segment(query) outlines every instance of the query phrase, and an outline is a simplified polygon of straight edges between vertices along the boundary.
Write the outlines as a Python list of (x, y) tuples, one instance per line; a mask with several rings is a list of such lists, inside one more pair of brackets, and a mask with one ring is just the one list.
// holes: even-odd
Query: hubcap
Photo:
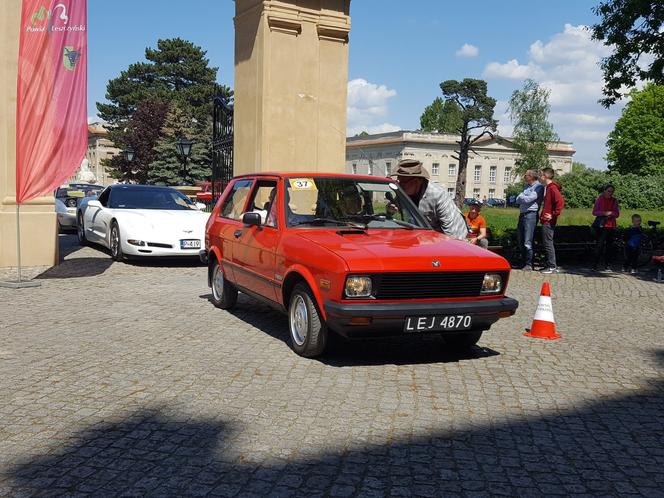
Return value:
[(301, 295), (296, 295), (290, 307), (290, 329), (294, 341), (298, 346), (302, 346), (306, 339), (308, 333), (309, 323), (308, 310), (305, 301)]
[(118, 254), (119, 242), (120, 244), (119, 238), (119, 234), (117, 228), (113, 227), (111, 234), (111, 251), (113, 256), (116, 256)]
[(223, 272), (220, 271), (219, 265), (215, 265), (213, 270), (212, 283), (212, 289), (215, 300), (219, 301), (223, 298), (224, 278)]

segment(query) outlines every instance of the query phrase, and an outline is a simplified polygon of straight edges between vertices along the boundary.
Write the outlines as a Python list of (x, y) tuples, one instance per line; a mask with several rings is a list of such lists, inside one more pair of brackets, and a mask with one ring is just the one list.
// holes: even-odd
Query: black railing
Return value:
[(233, 176), (233, 105), (231, 101), (221, 96), (214, 97), (213, 118), (212, 166), (211, 192), (212, 194), (211, 204), (214, 205)]

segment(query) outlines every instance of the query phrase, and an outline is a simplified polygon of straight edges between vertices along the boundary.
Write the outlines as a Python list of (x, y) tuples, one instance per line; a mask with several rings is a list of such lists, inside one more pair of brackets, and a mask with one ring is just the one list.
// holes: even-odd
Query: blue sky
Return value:
[[(440, 94), (439, 83), (445, 79), (482, 78), (488, 81), (490, 95), (498, 100), (496, 111), (500, 132), (508, 136), (512, 129), (506, 111), (506, 102), (513, 91), (522, 86), (524, 78), (530, 77), (551, 89), (552, 121), (561, 139), (573, 142), (577, 150), (575, 159), (596, 167), (604, 167), (605, 140), (621, 110), (619, 105), (606, 112), (597, 102), (601, 91), (601, 74), (595, 62), (606, 53), (606, 48), (592, 41), (583, 26), (595, 23), (591, 9), (599, 0), (560, 0), (553, 2), (534, 0), (508, 0), (500, 4), (493, 2), (452, 2), (441, 0), (417, 0), (407, 3), (396, 0), (353, 0), (351, 4), (352, 27), (350, 43), (348, 132), (352, 134), (362, 130), (374, 132), (402, 129), (417, 129), (423, 108)], [(155, 46), (159, 38), (183, 37), (205, 48), (212, 64), (219, 67), (219, 82), (233, 86), (234, 1), (229, 0), (190, 0), (183, 2), (156, 0), (88, 0), (89, 44), (89, 116), (96, 115), (95, 102), (103, 100), (107, 81), (116, 76), (132, 62), (143, 60), (145, 46)]]

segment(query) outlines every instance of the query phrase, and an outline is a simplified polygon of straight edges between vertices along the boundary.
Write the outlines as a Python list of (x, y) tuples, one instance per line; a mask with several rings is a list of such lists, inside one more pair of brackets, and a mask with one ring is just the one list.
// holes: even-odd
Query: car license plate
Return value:
[(406, 317), (404, 327), (404, 332), (418, 332), (441, 331), (450, 331), (467, 330), (471, 328), (472, 324), (472, 315), (446, 315), (442, 316), (438, 316), (414, 316)]
[(182, 239), (184, 240), (180, 240), (180, 245), (181, 249), (200, 249), (201, 245), (201, 241), (198, 239)]

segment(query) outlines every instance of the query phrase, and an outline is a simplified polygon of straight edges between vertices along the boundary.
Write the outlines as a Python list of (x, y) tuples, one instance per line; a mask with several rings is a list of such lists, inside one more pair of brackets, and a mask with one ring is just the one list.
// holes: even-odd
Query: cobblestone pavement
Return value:
[(204, 267), (186, 263), (114, 263), (98, 249), (76, 247), (71, 236), (62, 237), (65, 263), (40, 275), (41, 288), (0, 291), (0, 496), (94, 495), (99, 496), (411, 496), (664, 495), (664, 285), (626, 275), (592, 276), (581, 271), (550, 276), (560, 341), (545, 341), (522, 337), (523, 328), (530, 325), (543, 275), (514, 271), (509, 293), (521, 302), (517, 315), (498, 323), (471, 353), (459, 357), (445, 351), (441, 341), (427, 338), (343, 345), (322, 361), (299, 358), (286, 346), (286, 319), (242, 296), (234, 313), (218, 310), (209, 303)]

